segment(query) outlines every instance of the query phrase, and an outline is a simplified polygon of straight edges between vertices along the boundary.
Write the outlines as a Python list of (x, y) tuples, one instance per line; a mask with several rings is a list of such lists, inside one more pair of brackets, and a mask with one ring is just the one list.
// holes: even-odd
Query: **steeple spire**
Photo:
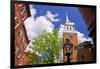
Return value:
[(69, 20), (67, 12), (66, 15), (66, 23), (69, 23)]
[(74, 23), (69, 20), (68, 15), (66, 12), (66, 21), (64, 27), (64, 32), (71, 32), (75, 31), (74, 24)]

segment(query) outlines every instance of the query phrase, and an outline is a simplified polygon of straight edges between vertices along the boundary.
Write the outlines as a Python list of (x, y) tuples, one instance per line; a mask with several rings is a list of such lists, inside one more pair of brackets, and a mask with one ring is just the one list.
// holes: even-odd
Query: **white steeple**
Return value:
[(68, 17), (68, 14), (66, 12), (66, 20), (65, 24), (68, 24), (73, 25), (72, 21), (71, 23)]
[(74, 32), (75, 31), (74, 24), (74, 23), (69, 20), (68, 15), (66, 12), (66, 21), (64, 25), (64, 32)]
[(66, 16), (66, 23), (69, 23), (69, 19), (67, 13)]

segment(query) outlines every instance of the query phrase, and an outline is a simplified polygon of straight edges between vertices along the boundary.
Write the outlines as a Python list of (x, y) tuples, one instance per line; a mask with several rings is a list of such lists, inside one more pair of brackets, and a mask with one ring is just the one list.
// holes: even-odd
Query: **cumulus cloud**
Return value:
[(56, 22), (60, 20), (58, 19), (54, 19), (59, 15), (57, 14), (53, 14), (49, 11), (47, 11), (46, 17), (52, 22)]
[(90, 37), (86, 38), (84, 34), (85, 33), (82, 33), (78, 31), (76, 31), (78, 40), (78, 43), (81, 43), (85, 41), (92, 41), (92, 39)]
[(52, 22), (48, 20), (45, 16), (40, 16), (39, 18), (38, 16), (35, 22), (38, 29), (36, 29), (36, 32), (40, 34), (44, 33), (43, 32), (43, 31), (47, 32), (51, 32), (52, 33), (53, 28), (54, 30), (54, 26)]
[(84, 35), (84, 34), (78, 31), (76, 31), (78, 40), (78, 43), (81, 43), (87, 40)]
[(38, 36), (35, 31), (34, 31), (36, 27), (35, 26), (35, 19), (31, 17), (29, 17), (29, 19), (28, 17), (24, 23), (27, 34), (29, 40), (32, 40), (30, 39), (34, 38)]
[[(33, 38), (37, 38), (38, 36), (47, 32), (51, 32), (51, 34), (54, 28), (54, 24), (52, 23), (58, 21), (58, 19), (54, 17), (57, 17), (59, 15), (57, 14), (51, 14), (53, 13), (49, 11), (48, 10), (46, 14), (42, 16), (38, 16), (37, 18), (33, 17), (37, 14), (35, 7), (34, 9), (32, 5), (30, 5), (31, 17), (27, 18), (25, 22), (24, 22), (27, 33), (29, 40), (32, 40)], [(44, 33), (44, 31), (45, 31), (45, 32)]]

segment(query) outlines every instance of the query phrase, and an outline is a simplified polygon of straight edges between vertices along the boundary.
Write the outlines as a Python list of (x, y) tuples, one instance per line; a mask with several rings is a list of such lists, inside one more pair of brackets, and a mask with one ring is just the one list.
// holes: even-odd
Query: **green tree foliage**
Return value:
[(33, 45), (34, 46), (30, 48), (33, 48), (31, 49), (37, 52), (38, 54), (38, 58), (40, 54), (40, 58), (37, 59), (40, 60), (39, 63), (42, 64), (55, 63), (56, 60), (56, 63), (59, 62), (59, 57), (61, 53), (61, 50), (60, 45), (61, 45), (63, 41), (62, 42), (62, 38), (59, 38), (58, 40), (58, 30), (54, 30), (53, 33), (46, 33), (42, 35), (37, 38), (33, 39), (32, 43)]
[(32, 65), (33, 64), (37, 64), (37, 55), (36, 54), (31, 52), (32, 51), (28, 51), (27, 53), (26, 51), (26, 55), (29, 59), (27, 63), (27, 64)]

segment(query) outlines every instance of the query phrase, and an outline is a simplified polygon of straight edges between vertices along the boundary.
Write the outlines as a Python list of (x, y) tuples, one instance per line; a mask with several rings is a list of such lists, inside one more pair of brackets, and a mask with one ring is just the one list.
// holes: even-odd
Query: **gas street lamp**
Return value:
[(67, 38), (65, 43), (64, 46), (64, 56), (68, 58), (64, 58), (65, 62), (64, 60), (65, 63), (70, 63), (71, 58), (72, 50), (73, 45), (69, 39)]

